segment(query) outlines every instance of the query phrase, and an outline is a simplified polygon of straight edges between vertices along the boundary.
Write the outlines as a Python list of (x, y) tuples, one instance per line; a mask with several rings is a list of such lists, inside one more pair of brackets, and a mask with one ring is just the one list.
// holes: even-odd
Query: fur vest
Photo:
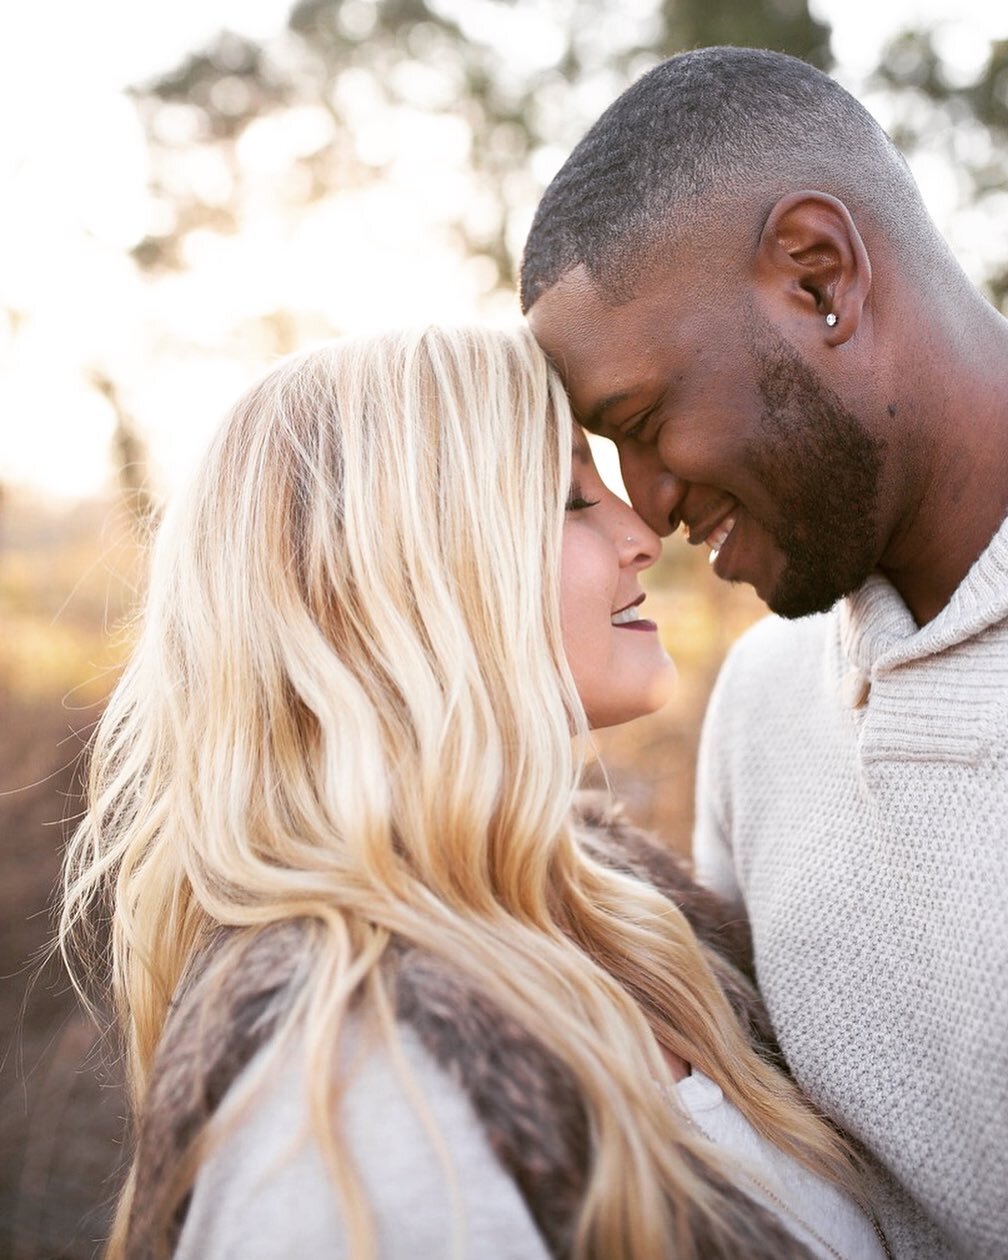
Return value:
[[(403, 942), (394, 942), (389, 963), (394, 969), (397, 1018), (416, 1032), (428, 1052), (463, 1087), (501, 1165), (515, 1181), (551, 1255), (568, 1258), (591, 1155), (587, 1115), (565, 1067), (446, 962)], [(241, 967), (228, 973), (226, 984), (210, 990), (202, 967), (175, 1000), (157, 1055), (144, 1111), (139, 1120), (126, 1250), (129, 1260), (167, 1260), (176, 1245), (187, 1207), (188, 1152), (234, 1080), (269, 1037), (306, 962), (300, 926), (286, 922), (261, 932), (243, 954)], [(681, 907), (698, 937), (734, 965), (724, 991), (761, 1053), (781, 1062), (766, 1015), (751, 980), (751, 949), (746, 925), (714, 896), (695, 883), (683, 861), (625, 822), (617, 810), (586, 796), (582, 803), (583, 842), (594, 858), (649, 883)], [(754, 1227), (761, 1245), (750, 1253), (792, 1260), (809, 1254), (771, 1215), (737, 1189), (725, 1186), (738, 1220)], [(720, 1247), (702, 1254), (728, 1260)]]

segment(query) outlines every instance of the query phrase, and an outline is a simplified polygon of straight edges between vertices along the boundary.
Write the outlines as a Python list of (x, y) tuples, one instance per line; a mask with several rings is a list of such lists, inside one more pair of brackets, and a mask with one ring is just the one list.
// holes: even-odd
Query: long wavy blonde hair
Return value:
[[(156, 543), (138, 643), (102, 719), (92, 749), (89, 808), (68, 849), (61, 938), (68, 953), (82, 930), (111, 916), (111, 973), (126, 1044), (133, 1106), (143, 1109), (154, 1053), (182, 975), (221, 926), (246, 930), (293, 919), (314, 924), (302, 1000), (286, 1017), (308, 1046), (314, 1122), (342, 1199), (353, 1256), (377, 1254), (365, 1199), (341, 1149), (328, 1087), (343, 1018), (352, 997), (376, 1010), (391, 1044), (396, 1026), (380, 960), (394, 935), (450, 961), (563, 1063), (581, 1092), (593, 1136), (593, 1156), (576, 1232), (575, 1256), (697, 1257), (700, 1236), (719, 1239), (725, 1254), (748, 1254), (717, 1187), (734, 1175), (673, 1106), (655, 1106), (654, 1081), (672, 1084), (661, 1046), (713, 1076), (760, 1132), (823, 1176), (853, 1187), (846, 1148), (750, 1046), (718, 986), (715, 962), (664, 896), (592, 859), (579, 844), (572, 806), (581, 768), (572, 735), (586, 726), (562, 649), (558, 590), (564, 506), (571, 470), (572, 420), (561, 385), (526, 331), (430, 330), (343, 341), (282, 362), (238, 403), (215, 440), (189, 492), (168, 512)], [(122, 1254), (127, 1186), (109, 1254)]]

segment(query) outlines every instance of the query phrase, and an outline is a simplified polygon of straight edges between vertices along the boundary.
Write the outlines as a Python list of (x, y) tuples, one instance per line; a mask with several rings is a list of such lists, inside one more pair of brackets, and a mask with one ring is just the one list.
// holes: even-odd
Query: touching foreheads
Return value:
[(577, 146), (545, 192), (532, 224), (521, 267), (521, 304), (525, 312), (566, 273), (581, 263), (609, 301), (624, 301), (651, 266), (655, 250), (682, 243), (698, 232), (718, 232), (721, 251), (755, 245), (766, 215), (782, 194), (810, 188), (839, 197), (853, 214), (869, 218), (899, 248), (932, 236), (934, 231), (904, 159), (871, 115), (829, 76), (799, 60), (780, 54), (747, 48), (715, 47), (674, 56), (643, 76), (611, 105)]

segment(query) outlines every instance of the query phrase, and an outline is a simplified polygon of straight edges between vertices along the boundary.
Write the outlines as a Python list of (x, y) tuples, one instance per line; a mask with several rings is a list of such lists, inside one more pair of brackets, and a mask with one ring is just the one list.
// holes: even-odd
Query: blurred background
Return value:
[[(702, 44), (733, 43), (784, 49), (831, 71), (867, 103), (908, 154), (933, 213), (973, 278), (1002, 310), (1008, 294), (1008, 9), (985, 0), (621, 0), (205, 0), (154, 6), (119, 0), (52, 0), (0, 10), (0, 661), (0, 1260), (92, 1257), (100, 1245), (115, 1191), (125, 1123), (119, 1071), (112, 1051), (80, 1013), (58, 966), (43, 963), (60, 849), (79, 809), (80, 754), (130, 642), (129, 612), (143, 586), (144, 547), (165, 495), (184, 479), (225, 407), (276, 355), (341, 332), (406, 321), (517, 318), (515, 267), (538, 195), (592, 119), (631, 81), (665, 55)], [(725, 649), (762, 610), (751, 594), (718, 584), (701, 556), (674, 538), (650, 578), (651, 602), (681, 673), (677, 699), (657, 717), (599, 737), (602, 762), (635, 816), (680, 848), (688, 846), (695, 748), (704, 704)]]

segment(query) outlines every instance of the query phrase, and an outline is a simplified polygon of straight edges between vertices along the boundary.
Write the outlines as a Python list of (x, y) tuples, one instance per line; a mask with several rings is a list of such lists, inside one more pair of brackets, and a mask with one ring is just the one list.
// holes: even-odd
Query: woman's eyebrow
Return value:
[(592, 458), (590, 446), (583, 432), (578, 431), (573, 442), (573, 456), (579, 463), (586, 464), (591, 462)]

